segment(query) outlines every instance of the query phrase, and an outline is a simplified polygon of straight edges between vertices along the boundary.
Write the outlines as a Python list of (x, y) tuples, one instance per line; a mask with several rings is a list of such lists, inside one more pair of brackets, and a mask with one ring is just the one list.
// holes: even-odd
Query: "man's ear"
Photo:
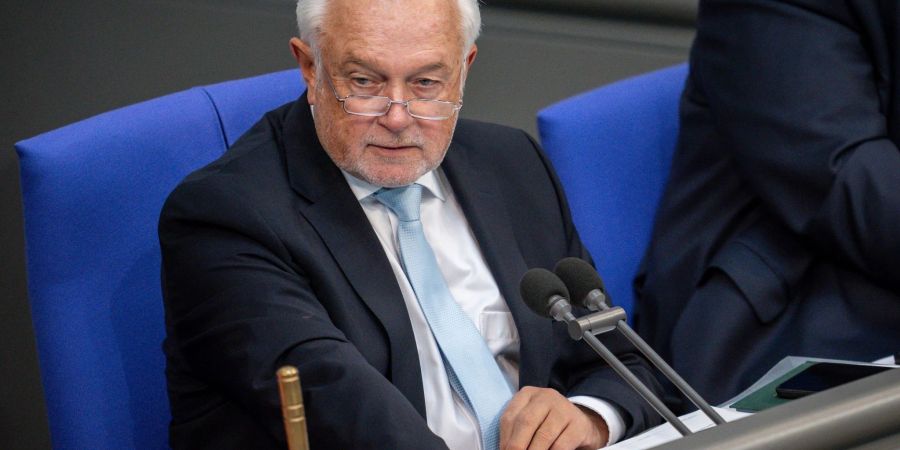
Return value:
[(478, 49), (477, 50), (477, 45), (473, 44), (469, 52), (466, 57), (466, 68), (467, 72), (470, 69), (476, 58), (477, 53)]
[(298, 38), (294, 37), (289, 42), (292, 52), (298, 64), (307, 87), (307, 93), (308, 103), (313, 106), (316, 102), (317, 72), (316, 63), (312, 49), (306, 42), (302, 41)]
[(462, 74), (462, 79), (461, 90), (463, 85), (464, 86), (468, 76), (468, 73), (476, 57), (477, 53), (477, 46), (473, 44), (465, 58), (464, 63)]

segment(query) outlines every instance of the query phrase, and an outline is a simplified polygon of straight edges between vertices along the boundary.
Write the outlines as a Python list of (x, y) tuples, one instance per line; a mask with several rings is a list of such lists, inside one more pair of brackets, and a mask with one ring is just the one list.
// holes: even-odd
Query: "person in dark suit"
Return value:
[(822, 357), (869, 361), (895, 353), (900, 347), (900, 68), (900, 3), (895, 0), (821, 2), (810, 0), (712, 0), (700, 2), (697, 34), (690, 56), (690, 72), (681, 102), (681, 130), (668, 185), (657, 215), (651, 244), (635, 284), (638, 296), (636, 324), (639, 331), (710, 402), (722, 402), (743, 390), (786, 355)]
[[(285, 446), (274, 372), (284, 364), (296, 365), (300, 373), (311, 444), (314, 449), (384, 448), (397, 449), (454, 448), (596, 448), (661, 422), (659, 417), (585, 346), (570, 341), (563, 326), (531, 313), (519, 298), (519, 279), (529, 267), (551, 267), (564, 256), (589, 257), (574, 228), (563, 192), (549, 164), (535, 142), (520, 130), (457, 118), (466, 75), (475, 58), (480, 21), (475, 0), (331, 1), (298, 2), (299, 37), (290, 42), (309, 90), (300, 99), (268, 113), (218, 160), (187, 177), (168, 198), (159, 221), (167, 331), (164, 345), (172, 420), (169, 437), (173, 448), (275, 448)], [(659, 391), (645, 361), (621, 338), (604, 336), (604, 341), (643, 381)]]

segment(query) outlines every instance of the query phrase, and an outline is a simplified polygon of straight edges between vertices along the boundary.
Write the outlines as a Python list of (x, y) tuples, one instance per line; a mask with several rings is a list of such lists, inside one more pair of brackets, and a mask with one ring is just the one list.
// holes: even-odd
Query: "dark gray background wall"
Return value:
[[(84, 0), (76, 2), (21, 0), (6, 4), (0, 18), (0, 55), (3, 61), (0, 108), (0, 449), (37, 449), (50, 447), (26, 290), (24, 251), (18, 171), (14, 142), (111, 109), (194, 86), (293, 67), (287, 41), (294, 33), (293, 0)], [(484, 33), (478, 43), (480, 52), (468, 82), (463, 116), (519, 126), (536, 135), (535, 114), (539, 108), (574, 94), (628, 76), (684, 61), (693, 35), (694, 0), (487, 0), (483, 10)]]

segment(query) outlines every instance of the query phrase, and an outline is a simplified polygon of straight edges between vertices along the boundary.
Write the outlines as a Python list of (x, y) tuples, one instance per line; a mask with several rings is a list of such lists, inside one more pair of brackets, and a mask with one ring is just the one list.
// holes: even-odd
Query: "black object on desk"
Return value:
[(891, 369), (886, 367), (828, 362), (818, 362), (810, 365), (778, 385), (775, 390), (777, 396), (784, 399), (793, 399), (802, 397), (841, 385)]

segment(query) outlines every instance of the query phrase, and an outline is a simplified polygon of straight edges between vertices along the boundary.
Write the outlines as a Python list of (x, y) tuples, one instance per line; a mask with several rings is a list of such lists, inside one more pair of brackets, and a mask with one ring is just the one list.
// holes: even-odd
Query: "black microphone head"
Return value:
[(601, 278), (595, 269), (589, 263), (579, 258), (570, 257), (560, 260), (555, 267), (555, 273), (564, 283), (572, 294), (571, 300), (581, 306), (586, 306), (584, 302), (588, 294), (593, 290), (598, 289), (606, 295), (606, 301), (609, 302), (609, 297), (605, 290), (604, 284)]
[(560, 278), (552, 272), (541, 268), (534, 268), (528, 270), (523, 276), (520, 282), (520, 293), (523, 299), (530, 309), (539, 315), (546, 317), (550, 317), (549, 310), (553, 303), (550, 298), (557, 296), (569, 299), (569, 294), (566, 286)]

